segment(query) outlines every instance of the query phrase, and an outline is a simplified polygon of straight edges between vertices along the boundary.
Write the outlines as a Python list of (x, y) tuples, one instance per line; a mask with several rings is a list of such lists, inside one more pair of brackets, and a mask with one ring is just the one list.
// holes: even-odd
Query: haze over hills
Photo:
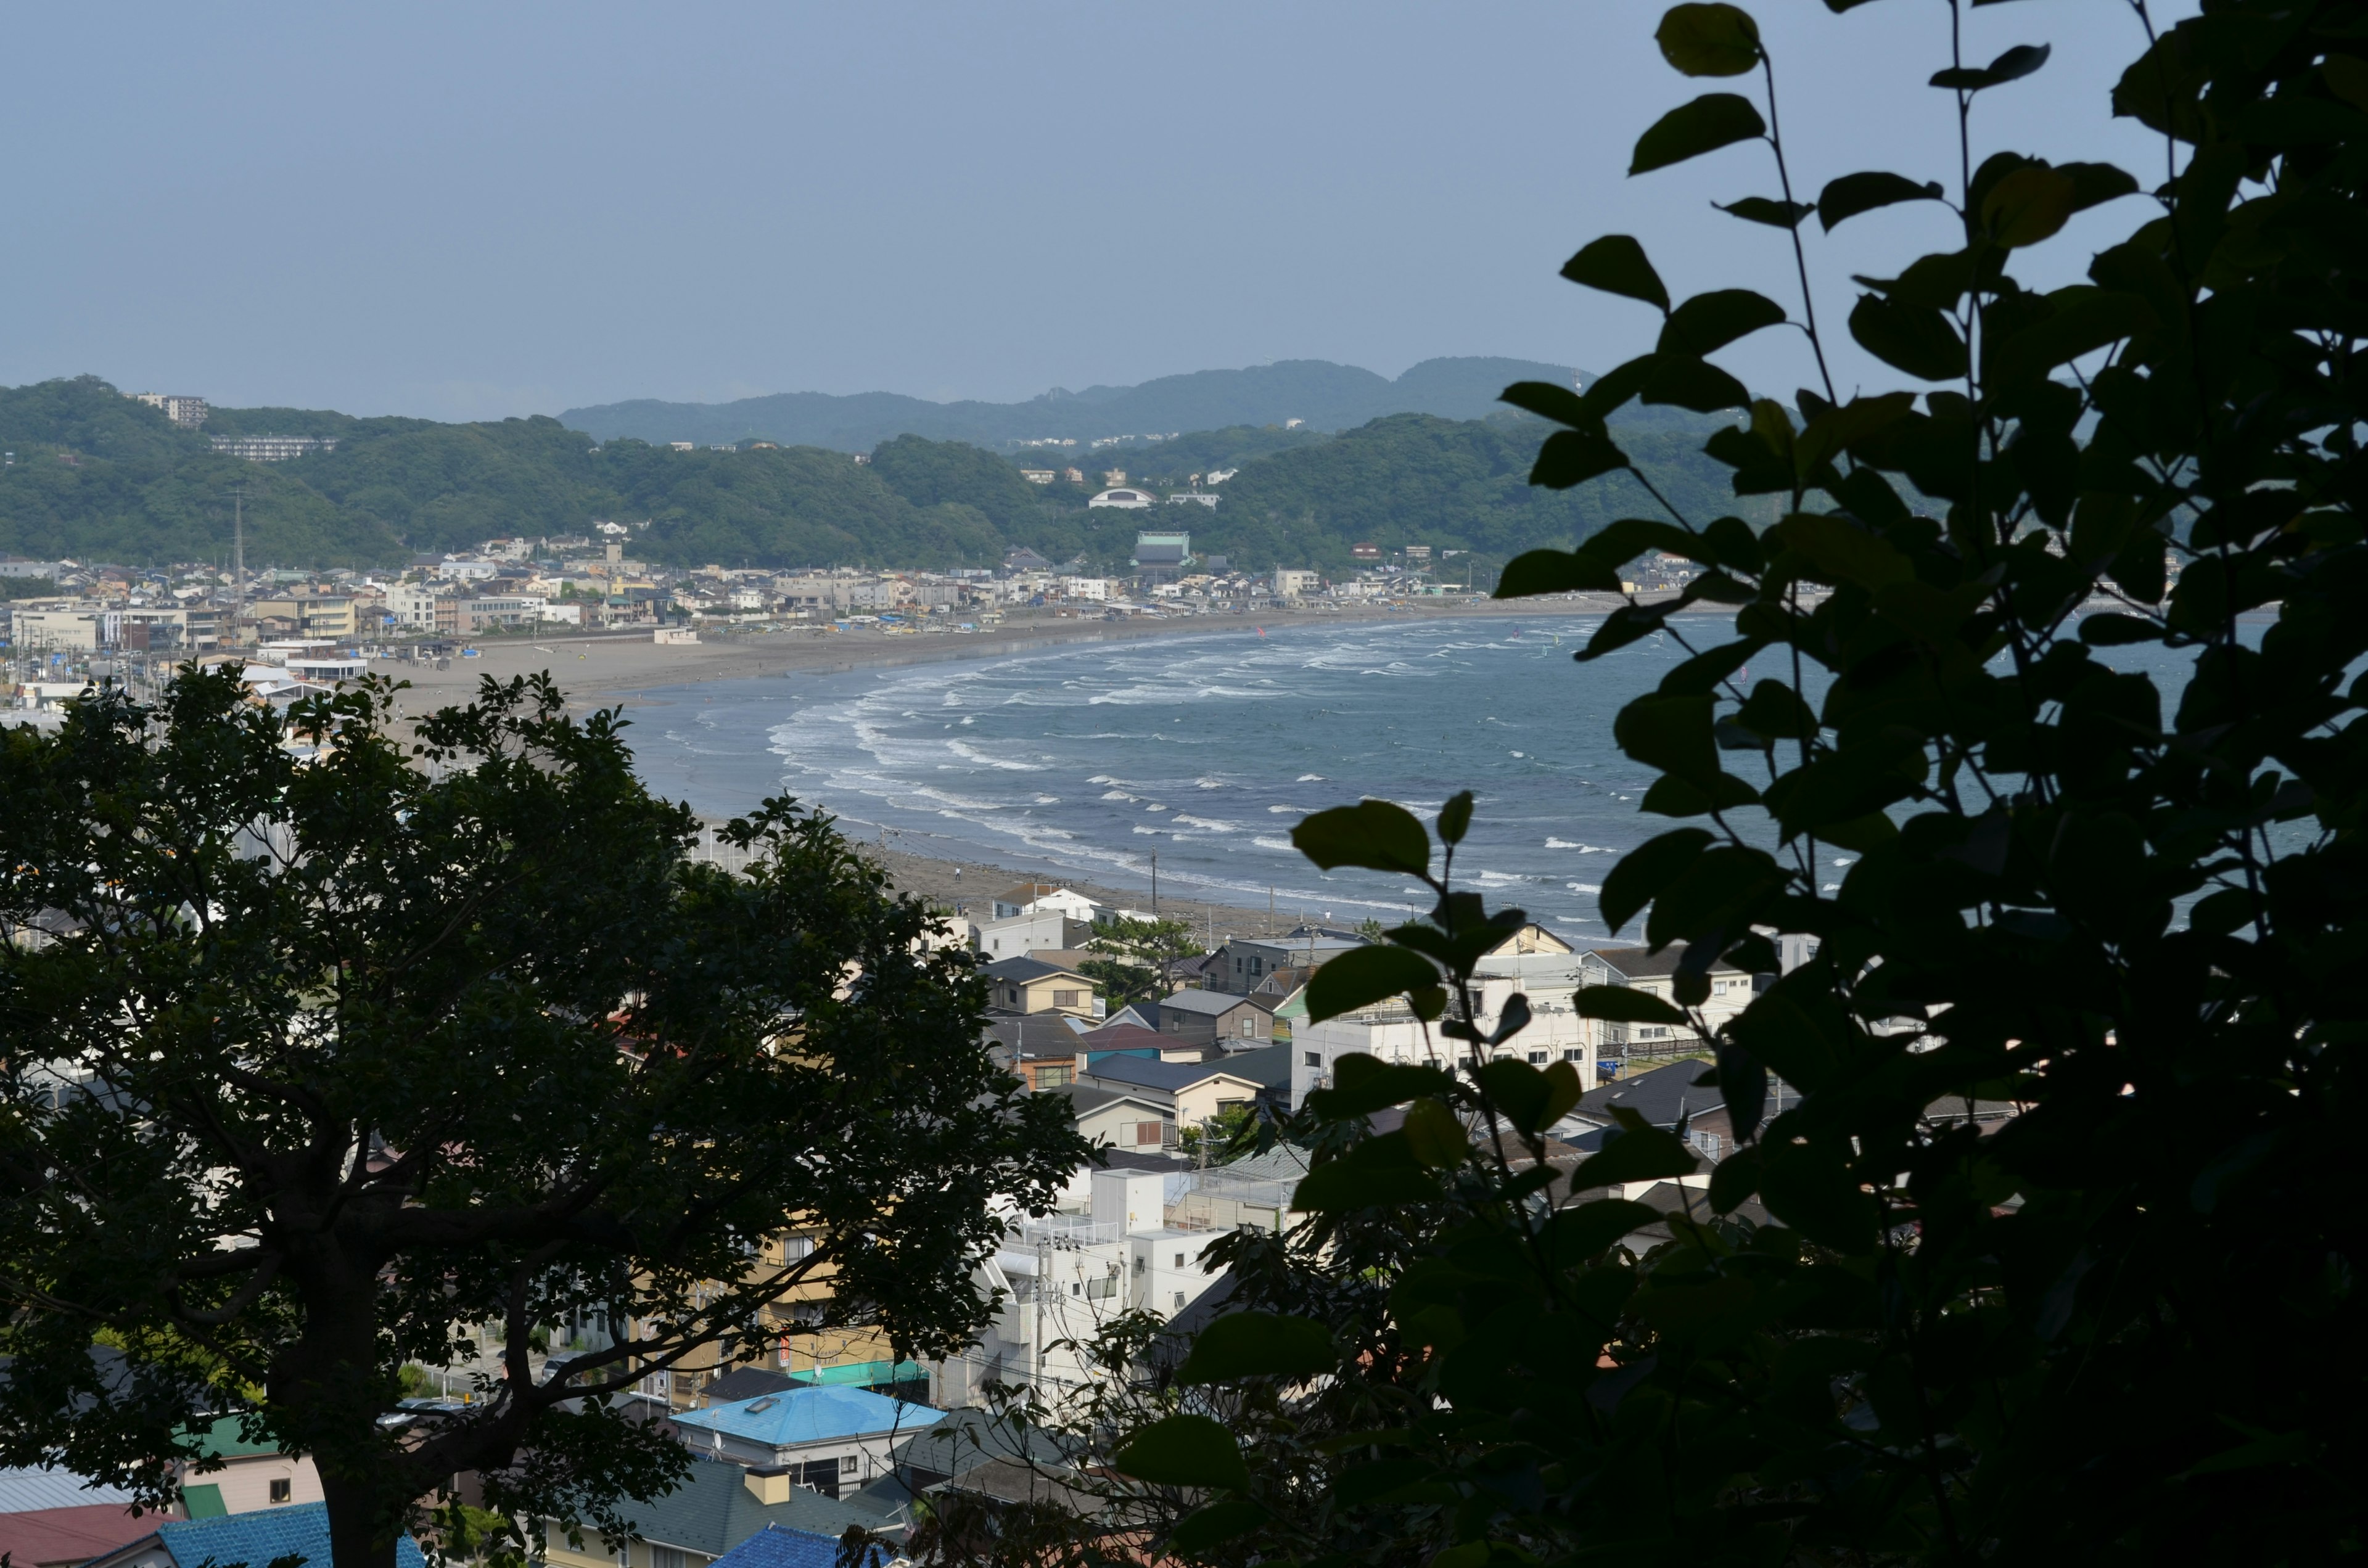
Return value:
[(1132, 387), (1096, 386), (1076, 393), (1058, 389), (1021, 403), (936, 402), (894, 393), (781, 393), (712, 404), (639, 400), (564, 411), (561, 422), (606, 440), (619, 437), (716, 446), (752, 438), (863, 452), (899, 434), (966, 441), (993, 448), (1049, 437), (1078, 440), (1283, 424), (1296, 418), (1311, 430), (1338, 432), (1393, 414), (1426, 414), (1456, 420), (1476, 420), (1504, 410), (1497, 397), (1509, 382), (1535, 379), (1572, 384), (1579, 371), (1511, 358), (1439, 358), (1415, 365), (1394, 381), (1366, 369), (1316, 359), (1166, 376)]

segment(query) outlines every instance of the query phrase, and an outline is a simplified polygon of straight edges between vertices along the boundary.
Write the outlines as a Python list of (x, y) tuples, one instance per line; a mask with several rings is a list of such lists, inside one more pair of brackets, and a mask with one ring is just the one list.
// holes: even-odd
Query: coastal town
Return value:
[[(1111, 1372), (1094, 1358), (1096, 1337), (1125, 1314), (1142, 1314), (1184, 1335), (1223, 1312), (1235, 1284), (1211, 1246), (1238, 1230), (1277, 1233), (1293, 1224), (1308, 1153), (1283, 1142), (1258, 1153), (1247, 1132), (1301, 1108), (1349, 1056), (1473, 1070), (1475, 1058), (1395, 999), (1311, 1022), (1307, 986), (1325, 965), (1374, 942), (1379, 932), (1312, 924), (1195, 945), (1182, 923), (1100, 902), (1064, 884), (1025, 881), (940, 915), (928, 943), (968, 955), (990, 991), (980, 1043), (1030, 1095), (1055, 1099), (1093, 1151), (1051, 1212), (1008, 1215), (1003, 1240), (976, 1264), (974, 1285), (996, 1310), (979, 1338), (959, 1355), (913, 1359), (865, 1328), (811, 1331), (829, 1315), (829, 1277), (814, 1277), (768, 1311), (770, 1330), (713, 1343), (644, 1376), (613, 1404), (667, 1433), (689, 1452), (689, 1479), (635, 1514), (625, 1540), (538, 1527), (541, 1560), (573, 1568), (691, 1568), (822, 1562), (851, 1528), (893, 1547), (923, 1514), (960, 1498), (993, 1508), (1041, 1496), (1048, 1486), (1091, 1510), (1077, 1456), (1006, 1417), (1015, 1405), (1051, 1418), (1079, 1406)], [(1672, 1213), (1700, 1205), (1719, 1159), (1735, 1148), (1717, 1088), (1702, 1086), (1710, 1044), (1688, 1029), (1581, 1017), (1571, 1001), (1579, 986), (1615, 984), (1667, 999), (1686, 950), (1579, 946), (1532, 922), (1508, 931), (1475, 968), (1471, 1019), (1486, 1035), (1526, 1007), (1507, 1054), (1542, 1069), (1566, 1063), (1585, 1091), (1543, 1133), (1547, 1162), (1565, 1174), (1628, 1124), (1674, 1130), (1701, 1159), (1701, 1175), (1623, 1183), (1611, 1194)], [(193, 1437), (177, 1465), (179, 1504), (163, 1515), (133, 1511), (131, 1494), (45, 1469), (0, 1472), (0, 1551), (38, 1568), (181, 1568), (308, 1551), (325, 1532), (321, 1479), (310, 1457), (246, 1438), (228, 1415)], [(486, 1324), (469, 1358), (404, 1372), (416, 1391), (394, 1419), (426, 1432), (499, 1392), (506, 1368), (500, 1325)], [(541, 1325), (529, 1375), (564, 1380), (571, 1358), (604, 1352), (637, 1325), (577, 1321)], [(1773, 979), (1716, 961), (1700, 1017), (1715, 1031)], [(815, 1244), (793, 1226), (766, 1241), (765, 1261), (793, 1260)], [(2013, 1108), (1984, 1104), (1964, 1114), (1991, 1125)]]
[[(1485, 605), (1428, 548), (1360, 546), (1354, 574), (1332, 580), (1307, 570), (1243, 571), (1220, 553), (1195, 553), (1189, 530), (1139, 530), (1128, 576), (1095, 575), (1018, 548), (995, 568), (886, 571), (845, 568), (671, 570), (631, 556), (631, 529), (606, 522), (572, 539), (489, 539), (472, 551), (421, 556), (401, 571), (243, 569), (193, 563), (153, 570), (64, 560), (0, 559), (0, 633), (12, 676), (9, 707), (52, 715), (94, 680), (153, 685), (180, 662), (243, 661), (258, 693), (282, 703), (359, 676), (382, 660), (413, 668), (556, 637), (635, 637), (663, 644), (784, 632), (857, 641), (990, 634), (1009, 625), (1087, 622), (1162, 625), (1210, 617), (1313, 616)], [(1679, 587), (1692, 573), (1683, 562), (1640, 562), (1638, 589)]]

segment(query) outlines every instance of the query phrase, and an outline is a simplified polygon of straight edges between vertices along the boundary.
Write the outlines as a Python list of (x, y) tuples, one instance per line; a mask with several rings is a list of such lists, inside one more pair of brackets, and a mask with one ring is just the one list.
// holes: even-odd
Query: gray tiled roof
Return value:
[(673, 1492), (647, 1503), (624, 1502), (619, 1510), (634, 1524), (634, 1534), (645, 1540), (717, 1558), (770, 1523), (836, 1538), (854, 1524), (875, 1529), (883, 1526), (882, 1516), (803, 1488), (792, 1488), (788, 1502), (768, 1506), (759, 1501), (747, 1486), (743, 1467), (725, 1461), (694, 1458), (689, 1477)]

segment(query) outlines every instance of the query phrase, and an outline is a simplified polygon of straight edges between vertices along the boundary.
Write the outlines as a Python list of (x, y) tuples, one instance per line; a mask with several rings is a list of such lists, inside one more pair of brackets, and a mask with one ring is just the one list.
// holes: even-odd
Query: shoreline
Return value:
[[(375, 664), (371, 671), (408, 682), (414, 699), (404, 706), (413, 714), (465, 699), (486, 676), (504, 680), (548, 669), (570, 698), (570, 709), (642, 706), (634, 692), (648, 687), (692, 686), (716, 680), (849, 673), (855, 670), (1005, 656), (1056, 646), (1237, 633), (1263, 627), (1501, 617), (1602, 616), (1622, 603), (1620, 595), (1598, 595), (1553, 599), (1463, 602), (1387, 609), (1357, 608), (1289, 611), (1263, 619), (1248, 613), (1198, 615), (1157, 621), (1041, 616), (975, 633), (883, 633), (871, 629), (825, 633), (804, 628), (777, 631), (701, 631), (717, 640), (691, 644), (659, 644), (643, 633), (505, 638), (476, 642), (479, 658), (452, 658), (445, 670), (395, 660)], [(611, 702), (576, 701), (579, 695), (622, 693)]]

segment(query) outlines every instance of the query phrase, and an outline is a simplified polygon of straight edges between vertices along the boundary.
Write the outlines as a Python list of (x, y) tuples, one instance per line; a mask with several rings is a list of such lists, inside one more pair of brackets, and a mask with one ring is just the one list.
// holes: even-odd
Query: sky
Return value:
[[(36, 7), (15, 13), (0, 131), (12, 153), (0, 219), (0, 385), (91, 371), (126, 390), (446, 419), (500, 418), (637, 397), (708, 402), (789, 390), (998, 400), (1288, 358), (1329, 358), (1393, 375), (1432, 356), (1501, 354), (1600, 370), (1652, 346), (1656, 312), (1558, 280), (1561, 261), (1601, 233), (1637, 235), (1676, 292), (1745, 285), (1800, 312), (1789, 244), (1709, 204), (1778, 190), (1770, 149), (1748, 144), (1633, 180), (1625, 173), (1635, 135), (1697, 91), (1759, 89), (1756, 81), (1689, 82), (1665, 65), (1651, 39), (1660, 7), (1615, 0), (1301, 3), (584, 4)], [(1952, 97), (1922, 84), (1950, 59), (1943, 0), (1879, 0), (1837, 18), (1811, 0), (1759, 0), (1796, 193), (1861, 168), (1955, 182)], [(2053, 0), (1967, 11), (1967, 62), (2027, 41), (2055, 48), (2039, 74), (1980, 96), (1973, 125), (1977, 148), (2121, 161), (2151, 185), (2163, 165), (2160, 141), (2110, 115), (2107, 89), (2144, 40), (2126, 0)], [(1925, 204), (1803, 232), (1840, 390), (1884, 388), (1891, 375), (1846, 343), (1850, 278), (1947, 245), (1949, 215)], [(2025, 267), (2041, 283), (2065, 282), (2141, 214), (2135, 199), (2081, 217)], [(1786, 395), (1812, 375), (1802, 335), (1776, 328), (1721, 356), (1753, 388)]]

